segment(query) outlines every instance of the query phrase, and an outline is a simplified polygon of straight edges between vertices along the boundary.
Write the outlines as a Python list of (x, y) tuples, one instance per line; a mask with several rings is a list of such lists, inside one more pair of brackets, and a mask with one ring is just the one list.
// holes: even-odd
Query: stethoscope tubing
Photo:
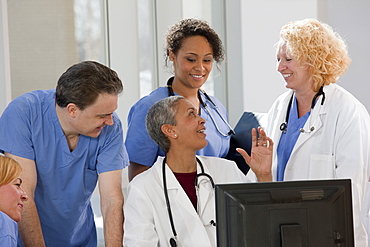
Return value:
[[(204, 109), (210, 117), (216, 129), (222, 136), (226, 137), (231, 135), (235, 135), (235, 132), (228, 122), (222, 115), (219, 110), (217, 106), (212, 100), (209, 96), (204, 90), (200, 89), (198, 91), (198, 96), (200, 103)], [(212, 105), (214, 109), (221, 119), (226, 125), (230, 130), (229, 131), (227, 134), (223, 133), (219, 128), (219, 127), (214, 118), (208, 109), (208, 108), (207, 104), (203, 101), (200, 95), (201, 92), (205, 97)], [(174, 93), (172, 87), (172, 81), (170, 81), (171, 79), (167, 82), (168, 94), (168, 96), (174, 96)]]
[[(166, 156), (163, 160), (162, 165), (162, 172), (163, 180), (164, 194), (166, 203), (166, 207), (168, 212), (169, 219), (172, 231), (174, 237), (169, 239), (170, 245), (172, 247), (178, 246), (177, 245), (177, 233), (175, 227), (169, 200), (167, 188), (166, 174), (165, 169), (166, 171)], [(194, 181), (194, 184), (197, 188), (198, 184), (198, 177), (201, 176), (205, 176), (210, 180), (213, 190), (215, 186), (215, 185), (213, 180), (211, 176), (208, 174), (204, 172), (204, 168), (203, 165), (200, 160), (196, 157), (196, 160), (199, 165), (201, 169), (201, 173), (197, 174)]]
[(172, 211), (171, 211), (169, 199), (167, 189), (167, 185), (165, 169), (166, 157), (165, 159), (164, 157), (162, 166), (163, 183), (164, 189), (164, 193), (166, 204), (167, 209), (170, 222), (172, 231), (175, 238), (177, 237), (177, 233), (176, 232), (172, 215)]
[[(287, 107), (285, 119), (285, 122), (282, 123), (279, 128), (284, 133), (286, 133), (288, 125), (289, 117), (292, 104), (292, 103), (294, 96), (294, 91), (291, 96)], [(317, 98), (321, 95), (322, 95), (321, 106), (324, 104), (325, 100), (325, 93), (323, 90), (323, 86), (321, 86), (319, 90), (315, 95), (312, 100), (311, 105), (311, 109), (314, 109)]]
[(230, 135), (235, 135), (235, 131), (233, 129), (230, 125), (222, 115), (219, 110), (217, 106), (211, 99), (205, 91), (201, 89), (199, 89), (199, 93), (200, 91), (212, 105), (216, 112), (224, 123), (225, 123), (230, 130), (227, 134), (224, 134), (219, 128), (216, 122), (210, 112), (209, 112), (207, 104), (202, 101), (200, 96), (200, 101), (203, 107), (207, 113), (209, 115), (217, 130), (220, 134), (226, 137)]

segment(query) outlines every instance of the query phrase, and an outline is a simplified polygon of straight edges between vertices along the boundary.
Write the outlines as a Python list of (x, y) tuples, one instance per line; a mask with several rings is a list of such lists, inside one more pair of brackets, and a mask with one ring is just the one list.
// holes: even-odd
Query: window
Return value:
[(37, 0), (35, 1), (8, 1), (8, 15), (10, 60), (12, 92), (12, 99), (26, 92), (38, 89), (46, 89), (55, 88), (59, 76), (70, 66), (83, 60), (95, 60), (105, 64), (107, 63), (107, 58), (105, 18), (105, 0), (89, 0), (45, 1)]

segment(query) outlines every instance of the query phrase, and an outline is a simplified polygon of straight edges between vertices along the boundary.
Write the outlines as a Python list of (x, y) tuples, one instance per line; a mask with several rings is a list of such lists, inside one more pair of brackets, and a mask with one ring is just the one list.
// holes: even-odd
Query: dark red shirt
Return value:
[(191, 201), (195, 209), (196, 211), (197, 209), (197, 199), (195, 187), (194, 183), (197, 173), (198, 172), (194, 172), (192, 173), (174, 173), (175, 176), (186, 193)]

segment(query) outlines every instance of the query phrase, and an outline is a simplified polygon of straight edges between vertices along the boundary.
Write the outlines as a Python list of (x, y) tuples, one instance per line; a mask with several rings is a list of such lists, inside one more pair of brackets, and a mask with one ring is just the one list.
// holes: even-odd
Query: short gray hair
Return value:
[(146, 128), (149, 135), (158, 145), (165, 153), (168, 153), (170, 146), (170, 141), (168, 137), (163, 133), (161, 129), (162, 125), (167, 124), (172, 125), (176, 125), (176, 115), (178, 111), (178, 102), (183, 99), (186, 99), (182, 96), (170, 96), (159, 101), (154, 104), (149, 110), (146, 117)]

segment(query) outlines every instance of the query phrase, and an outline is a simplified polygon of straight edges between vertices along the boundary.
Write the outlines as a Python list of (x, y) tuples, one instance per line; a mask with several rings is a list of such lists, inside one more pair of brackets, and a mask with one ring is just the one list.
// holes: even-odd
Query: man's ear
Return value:
[(76, 104), (72, 103), (69, 103), (66, 107), (66, 109), (69, 115), (74, 118), (75, 117), (77, 112), (79, 109)]
[(164, 134), (169, 138), (176, 138), (179, 136), (176, 133), (176, 132), (172, 125), (168, 124), (165, 124), (161, 126), (161, 129)]

